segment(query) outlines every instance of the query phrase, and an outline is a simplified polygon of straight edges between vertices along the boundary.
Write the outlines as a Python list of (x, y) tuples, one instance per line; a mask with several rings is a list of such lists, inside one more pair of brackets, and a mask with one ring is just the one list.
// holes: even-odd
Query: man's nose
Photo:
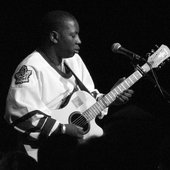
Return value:
[(77, 43), (80, 44), (81, 44), (81, 41), (79, 35), (77, 37)]

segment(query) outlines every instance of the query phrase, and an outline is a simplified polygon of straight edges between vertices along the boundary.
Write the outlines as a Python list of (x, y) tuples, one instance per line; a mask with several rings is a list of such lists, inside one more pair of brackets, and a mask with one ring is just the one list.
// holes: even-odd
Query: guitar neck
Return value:
[[(143, 75), (139, 70), (137, 70), (127, 78), (124, 81), (114, 88), (101, 99), (98, 101), (83, 113), (83, 116), (89, 121), (95, 118), (98, 114), (115, 101), (116, 97), (124, 91), (128, 89), (140, 79), (144, 76)], [(146, 62), (141, 68), (142, 72), (146, 73), (151, 70), (150, 69), (149, 65)]]
[[(106, 103), (106, 107), (108, 107), (111, 103), (115, 101), (116, 97), (124, 91), (128, 89), (133, 85), (144, 76), (143, 75), (139, 70), (137, 70), (127, 78), (121, 83), (113, 89), (102, 98), (102, 100)], [(142, 71), (146, 73), (147, 72), (150, 70), (150, 66), (149, 68), (148, 64), (146, 64), (141, 67)]]

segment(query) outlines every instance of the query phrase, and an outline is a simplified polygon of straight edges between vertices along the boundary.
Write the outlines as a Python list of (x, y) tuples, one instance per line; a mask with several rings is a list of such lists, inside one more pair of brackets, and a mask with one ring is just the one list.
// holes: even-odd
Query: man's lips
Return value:
[(80, 48), (76, 48), (74, 49), (75, 53), (79, 53)]

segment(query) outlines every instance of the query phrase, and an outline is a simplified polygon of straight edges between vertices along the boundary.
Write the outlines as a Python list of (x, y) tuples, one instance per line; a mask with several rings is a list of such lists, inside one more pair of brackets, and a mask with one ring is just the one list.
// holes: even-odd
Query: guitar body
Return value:
[(64, 108), (56, 110), (52, 110), (52, 119), (53, 117), (56, 121), (57, 120), (63, 124), (74, 124), (83, 128), (84, 133), (83, 138), (83, 140), (86, 140), (90, 138), (91, 137), (99, 137), (103, 135), (103, 131), (101, 127), (100, 127), (96, 124), (95, 119), (93, 119), (90, 121), (88, 121), (88, 118), (84, 117), (82, 113), (89, 109), (90, 107), (96, 103), (96, 100), (88, 93), (84, 91), (77, 91), (75, 92), (74, 92), (69, 101), (69, 102)]

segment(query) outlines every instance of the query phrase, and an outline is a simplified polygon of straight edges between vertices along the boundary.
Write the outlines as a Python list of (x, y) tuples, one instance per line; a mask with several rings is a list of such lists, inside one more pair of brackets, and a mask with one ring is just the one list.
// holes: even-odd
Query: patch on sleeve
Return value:
[(23, 65), (20, 69), (15, 75), (14, 77), (16, 80), (15, 84), (20, 84), (29, 82), (29, 78), (32, 73), (32, 72), (30, 69), (29, 71), (26, 65)]

